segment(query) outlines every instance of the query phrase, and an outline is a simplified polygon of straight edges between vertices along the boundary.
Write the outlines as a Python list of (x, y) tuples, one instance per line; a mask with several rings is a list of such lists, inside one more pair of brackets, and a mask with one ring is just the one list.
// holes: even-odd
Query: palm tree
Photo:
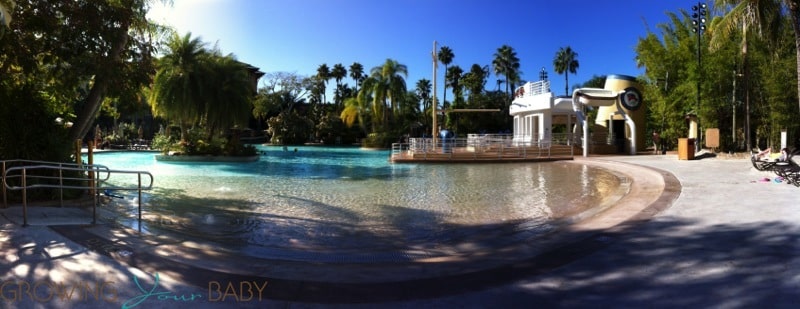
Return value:
[(329, 69), (328, 65), (323, 63), (318, 67), (316, 76), (321, 83), (321, 85), (319, 85), (321, 89), (322, 97), (322, 104), (326, 103), (326, 95), (325, 93), (327, 84), (331, 77), (330, 69)]
[(462, 98), (463, 92), (463, 86), (460, 82), (462, 77), (463, 71), (457, 64), (447, 69), (446, 74), (445, 81), (445, 85), (450, 86), (454, 95), (453, 105), (456, 105), (464, 99)]
[(336, 86), (335, 101), (337, 108), (340, 104), (342, 99), (341, 83), (342, 79), (347, 76), (347, 72), (344, 66), (340, 63), (335, 64), (330, 73), (330, 75), (336, 82), (337, 88)]
[(399, 111), (399, 104), (406, 94), (406, 89), (405, 78), (408, 73), (406, 66), (388, 58), (383, 65), (372, 68), (370, 75), (364, 82), (362, 89), (359, 95), (361, 99), (366, 101), (366, 97), (371, 96), (373, 109), (374, 119), (383, 119), (381, 124), (384, 129), (389, 125), (391, 120), (389, 114), (393, 115)]
[(462, 83), (469, 92), (470, 97), (481, 93), (484, 89), (490, 71), (488, 66), (481, 66), (477, 64), (473, 64), (470, 69), (463, 77)]
[(227, 129), (233, 126), (245, 126), (253, 109), (252, 101), (254, 92), (252, 80), (245, 64), (238, 61), (232, 55), (222, 56), (216, 54), (209, 60), (205, 84), (206, 93), (204, 96), (206, 103), (205, 115), (209, 140), (214, 137), (217, 129)]
[(365, 134), (367, 133), (366, 126), (365, 116), (369, 115), (369, 110), (367, 106), (365, 101), (360, 99), (360, 97), (349, 97), (344, 102), (344, 106), (345, 106), (340, 115), (340, 118), (347, 127), (351, 127), (357, 119), (360, 127)]
[[(447, 46), (442, 46), (439, 51), (437, 55), (438, 59), (445, 67), (445, 72), (447, 72), (449, 63), (452, 63), (454, 56), (452, 49)], [(445, 83), (443, 91), (443, 99), (442, 101), (445, 107), (447, 106), (446, 95), (447, 84)]]
[(508, 97), (511, 98), (511, 86), (519, 82), (521, 72), (519, 70), (520, 66), (519, 59), (512, 47), (503, 44), (494, 55), (494, 58), (492, 64), (495, 74), (499, 76), (501, 75), (505, 76), (506, 82), (506, 92)]
[(554, 69), (557, 74), (561, 74), (564, 73), (565, 77), (565, 95), (569, 95), (569, 86), (568, 77), (569, 73), (576, 74), (577, 70), (579, 67), (579, 63), (577, 59), (578, 54), (573, 51), (570, 46), (565, 47), (561, 47), (556, 54), (554, 60)]
[[(715, 18), (710, 26), (710, 31), (712, 35), (711, 42), (712, 49), (720, 45), (721, 40), (727, 39), (740, 25), (742, 28), (742, 47), (741, 51), (742, 55), (743, 75), (745, 86), (746, 130), (745, 134), (746, 138), (746, 146), (749, 152), (752, 150), (750, 134), (750, 127), (749, 120), (750, 112), (749, 108), (750, 104), (749, 87), (748, 43), (747, 38), (749, 34), (748, 29), (752, 27), (757, 28), (756, 34), (767, 36), (771, 39), (777, 38), (777, 33), (776, 20), (780, 19), (780, 5), (779, 0), (764, 1), (758, 0), (721, 0), (715, 1), (715, 5), (720, 8), (733, 7), (727, 14), (720, 18)], [(798, 63), (798, 76), (800, 76), (800, 63)], [(794, 1), (787, 0), (787, 3), (796, 2)], [(798, 85), (798, 90), (800, 93), (800, 85)]]
[(356, 86), (355, 87), (355, 92), (358, 93), (358, 88), (361, 84), (364, 78), (364, 76), (363, 65), (357, 62), (352, 63), (349, 68), (350, 76), (355, 82)]
[(150, 95), (149, 100), (154, 115), (178, 122), (181, 129), (181, 139), (185, 140), (186, 134), (185, 126), (199, 118), (204, 109), (202, 97), (205, 86), (203, 79), (203, 58), (207, 57), (207, 52), (199, 38), (191, 38), (191, 32), (182, 37), (174, 33), (167, 42), (167, 52), (157, 63), (158, 68), (153, 83), (153, 90)]
[(419, 97), (422, 102), (423, 111), (430, 109), (431, 97), (431, 92), (432, 86), (431, 81), (423, 78), (418, 80), (415, 88), (415, 92)]

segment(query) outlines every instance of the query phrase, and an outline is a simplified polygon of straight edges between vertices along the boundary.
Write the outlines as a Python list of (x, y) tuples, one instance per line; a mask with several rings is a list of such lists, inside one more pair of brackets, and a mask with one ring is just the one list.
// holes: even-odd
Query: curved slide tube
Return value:
[(589, 138), (588, 124), (583, 113), (583, 106), (610, 106), (616, 103), (618, 112), (622, 114), (626, 122), (630, 126), (631, 132), (631, 141), (630, 154), (635, 154), (636, 150), (636, 135), (635, 124), (632, 119), (628, 116), (620, 106), (619, 95), (625, 91), (617, 92), (600, 88), (581, 88), (573, 90), (572, 100), (573, 108), (579, 121), (583, 127), (583, 138), (582, 145), (584, 158), (588, 156), (588, 136)]

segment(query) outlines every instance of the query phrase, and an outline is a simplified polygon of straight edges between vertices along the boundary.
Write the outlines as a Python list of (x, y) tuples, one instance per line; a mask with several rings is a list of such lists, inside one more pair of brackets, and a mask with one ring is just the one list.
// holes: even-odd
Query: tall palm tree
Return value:
[(328, 64), (323, 63), (318, 67), (316, 76), (321, 83), (321, 85), (319, 85), (321, 89), (322, 97), (322, 104), (326, 103), (326, 90), (327, 84), (331, 77), (330, 68), (326, 65)]
[(506, 78), (506, 93), (509, 98), (511, 97), (511, 86), (519, 82), (520, 76), (520, 63), (516, 53), (511, 46), (503, 45), (495, 52), (492, 64), (495, 74), (499, 76), (502, 75)]
[(554, 69), (557, 74), (565, 74), (565, 95), (569, 95), (569, 86), (568, 77), (569, 73), (576, 74), (577, 70), (579, 67), (579, 63), (577, 59), (578, 54), (573, 51), (570, 46), (565, 47), (561, 47), (557, 52), (554, 59)]
[(422, 102), (422, 110), (424, 111), (428, 110), (431, 106), (430, 107), (431, 99), (431, 92), (432, 86), (431, 81), (424, 78), (418, 80), (415, 87), (415, 92), (419, 97)]
[(246, 126), (253, 109), (254, 90), (251, 77), (246, 65), (238, 61), (230, 54), (226, 56), (216, 54), (209, 60), (205, 84), (206, 93), (204, 96), (206, 103), (205, 115), (209, 139), (214, 137), (217, 129), (225, 130), (233, 126)]
[(355, 92), (357, 93), (360, 86), (365, 76), (364, 77), (364, 72), (363, 65), (357, 62), (352, 63), (349, 68), (350, 76), (354, 81), (356, 86), (355, 87)]
[(453, 105), (456, 105), (463, 100), (463, 86), (461, 82), (463, 71), (457, 64), (447, 69), (445, 79), (445, 85), (450, 86), (454, 95)]
[[(449, 64), (453, 62), (454, 56), (452, 49), (447, 46), (442, 46), (439, 51), (437, 55), (438, 59), (445, 67), (445, 72), (447, 72)], [(446, 108), (447, 103), (446, 98), (446, 94), (447, 84), (445, 83), (443, 91), (443, 98), (442, 102)]]
[(472, 97), (483, 92), (490, 71), (488, 66), (481, 66), (477, 64), (473, 64), (470, 69), (470, 71), (464, 74), (462, 83), (469, 92), (469, 96)]
[(344, 108), (340, 114), (340, 118), (347, 127), (351, 127), (357, 120), (360, 127), (365, 134), (367, 133), (366, 126), (365, 116), (369, 115), (369, 109), (366, 104), (365, 100), (363, 100), (359, 97), (351, 97), (344, 100)]
[(364, 80), (359, 96), (363, 99), (371, 95), (372, 99), (372, 103), (373, 113), (375, 117), (373, 121), (377, 119), (382, 119), (381, 125), (385, 129), (389, 127), (391, 120), (389, 116), (399, 112), (399, 104), (406, 94), (406, 88), (405, 79), (408, 73), (406, 66), (388, 58), (383, 65), (372, 68), (370, 73), (370, 77)]
[(329, 75), (336, 81), (335, 102), (338, 107), (342, 102), (342, 95), (341, 90), (342, 86), (341, 83), (342, 79), (347, 76), (347, 71), (344, 66), (340, 63), (334, 65)]
[(154, 115), (159, 116), (178, 123), (181, 128), (181, 139), (185, 141), (186, 125), (198, 119), (204, 110), (203, 101), (203, 92), (206, 86), (203, 82), (203, 62), (207, 54), (204, 43), (198, 38), (191, 38), (191, 32), (182, 37), (174, 33), (166, 43), (167, 49), (163, 57), (157, 61), (157, 70), (149, 100)]
[(422, 108), (422, 119), (423, 123), (432, 125), (432, 120), (430, 115), (432, 106), (432, 99), (431, 95), (432, 91), (432, 85), (431, 81), (424, 78), (417, 80), (414, 93), (415, 93), (419, 100), (416, 104), (419, 104), (421, 100)]
[[(733, 7), (727, 14), (720, 18), (715, 18), (708, 29), (712, 33), (711, 44), (712, 49), (720, 45), (721, 40), (726, 39), (741, 26), (742, 32), (742, 42), (741, 46), (744, 85), (745, 89), (746, 129), (746, 145), (748, 152), (752, 150), (749, 119), (750, 113), (749, 108), (750, 104), (749, 87), (748, 42), (749, 29), (753, 27), (757, 29), (756, 35), (764, 36), (774, 40), (777, 36), (781, 10), (779, 0), (717, 0), (714, 5), (722, 9), (732, 6)], [(800, 76), (800, 62), (798, 68), (798, 76)]]

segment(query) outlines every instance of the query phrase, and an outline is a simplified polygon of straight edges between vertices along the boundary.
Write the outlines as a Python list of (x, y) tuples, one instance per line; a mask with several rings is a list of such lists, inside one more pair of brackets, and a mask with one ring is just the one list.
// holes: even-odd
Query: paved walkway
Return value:
[[(754, 170), (747, 159), (711, 158), (679, 162), (673, 154), (668, 156), (600, 157), (577, 160), (633, 174), (632, 194), (612, 209), (573, 226), (548, 241), (564, 246), (517, 245), (491, 249), (489, 258), (466, 257), (467, 262), (437, 261), (403, 266), (309, 265), (238, 259), (204, 245), (150, 237), (139, 237), (131, 231), (105, 226), (78, 228), (34, 226), (19, 228), (14, 210), (6, 210), (0, 218), (0, 277), (4, 284), (0, 301), (6, 307), (91, 308), (138, 304), (150, 308), (182, 306), (221, 307), (403, 307), (680, 307), (797, 307), (800, 303), (800, 219), (800, 187), (758, 180), (775, 175)], [(304, 274), (306, 280), (288, 279), (288, 272)], [(34, 213), (38, 223), (48, 218)], [(640, 169), (635, 166), (650, 166), (657, 170)], [(514, 257), (506, 263), (501, 263), (504, 257)], [(358, 281), (368, 277), (377, 282)]]

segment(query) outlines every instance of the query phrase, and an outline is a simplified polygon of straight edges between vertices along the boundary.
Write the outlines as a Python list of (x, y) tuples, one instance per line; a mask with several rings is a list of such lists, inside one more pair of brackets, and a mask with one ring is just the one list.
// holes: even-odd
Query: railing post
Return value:
[(61, 164), (59, 164), (59, 186), (60, 198), (60, 202), (59, 206), (63, 208), (63, 165)]
[(23, 208), (23, 227), (27, 227), (28, 226), (27, 219), (27, 195), (26, 190), (27, 192), (26, 175), (26, 170), (24, 167), (22, 170), (22, 180), (21, 180), (23, 191), (22, 190)]
[(87, 143), (88, 147), (87, 154), (89, 168), (88, 177), (90, 179), (90, 183), (89, 185), (91, 188), (89, 193), (92, 195), (96, 194), (95, 193), (94, 188), (95, 187), (94, 180), (94, 172), (92, 168), (93, 164), (93, 153), (94, 141), (88, 141)]
[(3, 204), (3, 208), (8, 208), (7, 200), (6, 181), (6, 162), (2, 161), (2, 184)]
[[(99, 179), (99, 170), (97, 173), (91, 172), (89, 172), (93, 174), (90, 174), (92, 178), (90, 186), (91, 188), (93, 204), (93, 216), (92, 225), (97, 224), (97, 217), (96, 212), (99, 192), (97, 190), (97, 182), (95, 178)], [(90, 165), (90, 170), (96, 168), (92, 165)], [(91, 154), (90, 157), (91, 159)]]
[(141, 173), (137, 173), (138, 179), (138, 216), (139, 224), (137, 224), (141, 227), (142, 214), (141, 203), (142, 198), (141, 181)]

